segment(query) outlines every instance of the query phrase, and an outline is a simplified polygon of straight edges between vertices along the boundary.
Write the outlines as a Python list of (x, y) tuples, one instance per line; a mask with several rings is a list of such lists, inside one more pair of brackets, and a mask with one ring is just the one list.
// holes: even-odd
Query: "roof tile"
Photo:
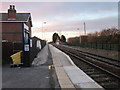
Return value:
[[(0, 13), (0, 21), (6, 22), (10, 21), (8, 22), (13, 21), (15, 21), (20, 22), (18, 21), (22, 22), (26, 22), (28, 19), (30, 15), (30, 13), (17, 13), (16, 16), (16, 20), (8, 20), (8, 14), (6, 13)], [(1, 19), (1, 17), (2, 17), (2, 18)]]

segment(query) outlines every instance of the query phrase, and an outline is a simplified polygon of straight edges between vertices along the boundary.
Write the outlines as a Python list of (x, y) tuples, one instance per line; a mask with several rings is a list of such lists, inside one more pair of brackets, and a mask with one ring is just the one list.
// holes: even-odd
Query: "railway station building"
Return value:
[(22, 37), (23, 33), (26, 34), (26, 37), (29, 37), (27, 36), (31, 37), (31, 30), (32, 24), (31, 17), (30, 13), (17, 13), (16, 9), (15, 11), (15, 7), (14, 5), (10, 5), (10, 8), (8, 9), (8, 13), (1, 13), (2, 17), (2, 20), (1, 18), (0, 22), (2, 22), (2, 40), (10, 42), (22, 42)]
[(0, 13), (0, 16), (3, 18), (0, 18), (0, 24), (2, 24), (2, 33), (0, 30), (0, 34), (2, 34), (2, 54), (3, 58), (7, 59), (5, 58), (11, 55), (11, 54), (19, 51), (22, 50), (24, 51), (25, 49), (25, 45), (27, 48), (26, 50), (29, 50), (30, 44), (29, 46), (30, 42), (31, 34), (32, 23), (31, 14), (29, 13), (17, 13), (17, 11), (15, 9), (15, 5), (10, 5), (10, 6), (7, 13)]

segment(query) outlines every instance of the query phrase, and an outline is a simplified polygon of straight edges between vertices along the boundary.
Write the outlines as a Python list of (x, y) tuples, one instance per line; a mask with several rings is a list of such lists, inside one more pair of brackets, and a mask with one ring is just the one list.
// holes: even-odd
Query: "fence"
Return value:
[(23, 46), (22, 47), (22, 43), (13, 43), (13, 52), (15, 53), (19, 51), (21, 51)]
[(22, 50), (22, 43), (14, 42), (2, 42), (2, 64), (11, 63), (11, 61), (10, 56), (15, 53), (21, 50)]
[[(12, 61), (10, 57), (11, 55), (15, 53), (23, 50), (23, 46), (21, 42), (2, 42), (2, 64), (7, 64), (12, 63)], [(36, 43), (38, 39), (39, 40), (41, 41), (41, 49), (46, 45), (46, 41), (42, 40), (38, 38), (31, 38), (32, 40), (32, 47), (30, 49), (30, 63), (32, 63), (32, 62), (40, 50), (40, 49), (36, 47)]]
[(78, 44), (74, 44), (70, 43), (67, 45), (75, 46), (79, 46), (85, 48), (89, 48), (102, 49), (107, 50), (120, 51), (120, 44), (104, 44), (92, 43), (88, 43)]

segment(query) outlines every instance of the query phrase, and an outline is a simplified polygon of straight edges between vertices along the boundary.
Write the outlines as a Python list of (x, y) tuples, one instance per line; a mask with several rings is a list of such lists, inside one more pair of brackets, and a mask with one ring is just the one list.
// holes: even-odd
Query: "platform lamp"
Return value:
[(43, 25), (47, 23), (46, 22), (42, 22), (42, 39), (43, 37)]

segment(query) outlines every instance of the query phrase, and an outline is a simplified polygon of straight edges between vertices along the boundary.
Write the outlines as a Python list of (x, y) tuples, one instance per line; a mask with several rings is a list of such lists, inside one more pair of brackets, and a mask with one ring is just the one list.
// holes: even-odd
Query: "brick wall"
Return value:
[(14, 23), (16, 22), (11, 23), (5, 22), (7, 23), (2, 23), (2, 40), (8, 40), (9, 42), (22, 41), (22, 23)]

